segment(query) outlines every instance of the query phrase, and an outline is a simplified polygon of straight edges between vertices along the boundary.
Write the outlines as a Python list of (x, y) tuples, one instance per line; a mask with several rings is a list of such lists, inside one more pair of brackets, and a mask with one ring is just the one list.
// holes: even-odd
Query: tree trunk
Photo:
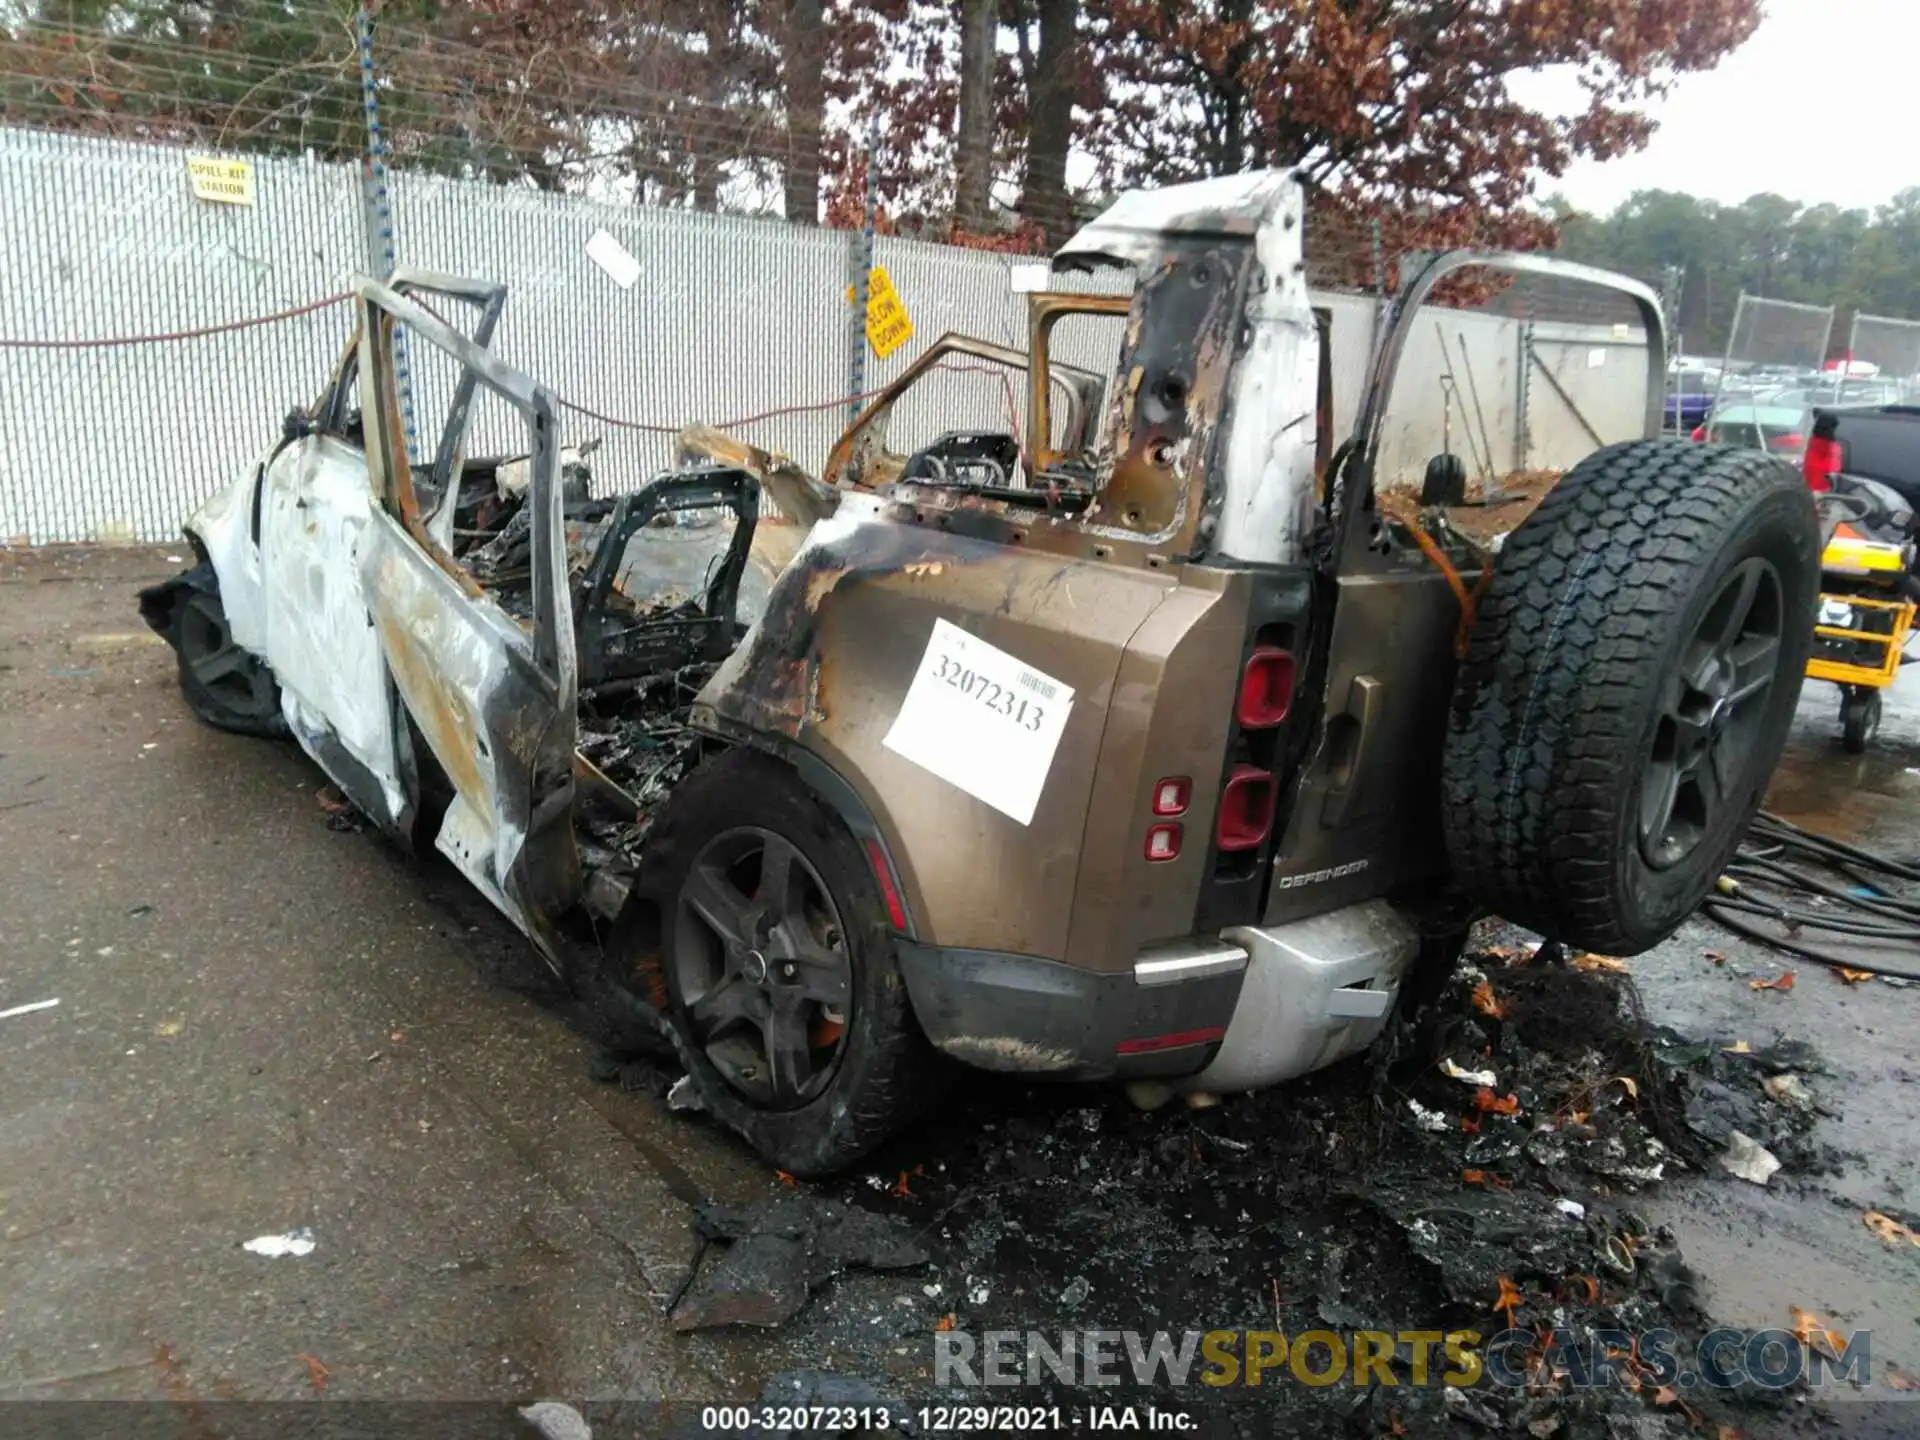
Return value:
[(1076, 34), (1079, 0), (1037, 0), (1039, 43), (1029, 87), (1029, 127), (1025, 176), (1020, 205), (1021, 215), (1042, 227), (1050, 244), (1063, 239), (1073, 220), (1066, 188), (1066, 161), (1072, 138)]
[(996, 59), (997, 0), (958, 0), (961, 26), (961, 64), (958, 125), (955, 218), (960, 229), (980, 234), (990, 229), (994, 130), (994, 83)]
[(783, 205), (785, 217), (794, 223), (816, 224), (819, 218), (820, 160), (824, 102), (825, 31), (822, 0), (789, 0), (786, 49), (784, 59), (784, 86), (787, 117), (786, 162), (783, 171)]
[[(1248, 102), (1244, 77), (1250, 47), (1243, 41), (1231, 48), (1216, 80), (1219, 124), (1216, 147), (1207, 174), (1228, 175), (1241, 173), (1248, 168), (1246, 121)], [(1225, 0), (1221, 8), (1222, 23), (1235, 26), (1247, 25), (1252, 13), (1252, 0)]]

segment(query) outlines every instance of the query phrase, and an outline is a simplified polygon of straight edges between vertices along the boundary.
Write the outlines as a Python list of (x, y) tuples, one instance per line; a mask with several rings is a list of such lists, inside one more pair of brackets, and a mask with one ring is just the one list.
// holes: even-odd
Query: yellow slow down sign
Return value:
[[(886, 358), (912, 338), (914, 331), (910, 316), (884, 267), (874, 266), (869, 275), (865, 328), (867, 339), (876, 356)], [(857, 300), (853, 287), (848, 287), (848, 299), (851, 304)]]

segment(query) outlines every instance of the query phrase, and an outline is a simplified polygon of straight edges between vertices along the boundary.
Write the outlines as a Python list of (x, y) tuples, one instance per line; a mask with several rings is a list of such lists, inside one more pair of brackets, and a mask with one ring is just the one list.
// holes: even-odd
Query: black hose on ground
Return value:
[(1877, 976), (1888, 976), (1899, 979), (1920, 981), (1920, 970), (1907, 970), (1880, 964), (1871, 964), (1854, 957), (1844, 956), (1809, 945), (1804, 941), (1784, 939), (1757, 926), (1735, 918), (1729, 907), (1710, 901), (1702, 908), (1715, 922), (1739, 935), (1770, 947), (1785, 950), (1807, 960), (1838, 970), (1865, 971)]
[[(1920, 903), (1881, 895), (1861, 895), (1822, 879), (1818, 876), (1777, 863), (1736, 858), (1724, 871), (1727, 876), (1737, 881), (1752, 881), (1790, 890), (1802, 890), (1898, 921), (1903, 919), (1920, 926)], [(1856, 885), (1872, 883), (1857, 875), (1851, 876)]]
[(1762, 811), (1756, 817), (1749, 831), (1748, 844), (1757, 838), (1766, 843), (1787, 847), (1798, 847), (1815, 853), (1850, 861), (1865, 868), (1898, 878), (1920, 883), (1920, 866), (1895, 861), (1845, 842), (1816, 834), (1769, 812)]
[[(1920, 866), (1879, 855), (1854, 845), (1815, 834), (1776, 815), (1761, 811), (1702, 909), (1709, 918), (1744, 937), (1828, 967), (1920, 982), (1920, 896), (1889, 893), (1887, 880), (1920, 884)], [(1915, 955), (1914, 969), (1837, 952), (1802, 938), (1803, 930), (1871, 941), (1878, 947), (1911, 946)], [(1768, 920), (1788, 932), (1782, 935), (1761, 923)], [(1813, 870), (1844, 877), (1838, 884)]]

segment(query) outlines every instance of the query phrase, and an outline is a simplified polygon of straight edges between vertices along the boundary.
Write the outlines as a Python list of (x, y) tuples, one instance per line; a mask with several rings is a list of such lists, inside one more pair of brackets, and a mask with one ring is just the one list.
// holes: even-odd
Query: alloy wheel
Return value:
[(698, 853), (683, 882), (676, 906), (673, 957), (677, 994), (693, 1038), (728, 1085), (762, 1108), (786, 1110), (805, 1104), (824, 1090), (839, 1060), (851, 1014), (852, 969), (839, 909), (819, 872), (791, 842), (769, 829), (742, 827), (719, 834)]
[(1639, 811), (1639, 844), (1643, 859), (1654, 870), (1666, 870), (1686, 859), (1713, 829), (1717, 815), (1726, 807), (1741, 804), (1780, 660), (1784, 608), (1780, 576), (1768, 561), (1753, 557), (1732, 569), (1682, 650), (1675, 672), (1666, 679), (1652, 750), (1643, 778)]

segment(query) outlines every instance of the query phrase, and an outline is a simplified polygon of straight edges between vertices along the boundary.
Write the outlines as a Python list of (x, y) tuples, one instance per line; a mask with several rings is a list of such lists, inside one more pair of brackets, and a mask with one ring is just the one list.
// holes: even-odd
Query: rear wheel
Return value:
[(1763, 454), (1724, 447), (1644, 440), (1605, 448), (1574, 467), (1507, 541), (1476, 620), (1457, 684), (1443, 771), (1444, 815), (1450, 857), (1460, 879), (1489, 909), (1554, 939), (1613, 954), (1638, 953), (1668, 936), (1705, 896), (1757, 808), (1790, 726), (1811, 641), (1819, 571), (1819, 535), (1810, 496), (1795, 472)]
[(830, 1082), (846, 1047), (853, 972), (844, 925), (830, 887), (796, 845), (776, 830), (743, 825), (714, 836), (693, 857), (678, 891), (669, 950), (669, 988), (693, 1041), (728, 1087), (760, 1110), (791, 1111), (818, 1097)]
[(847, 829), (784, 764), (755, 752), (735, 749), (698, 768), (671, 796), (647, 845), (631, 911), (622, 926), (649, 929), (658, 945), (626, 943), (615, 949), (641, 957), (629, 985), (636, 1003), (661, 1004), (676, 1047), (709, 1111), (744, 1136), (767, 1161), (795, 1175), (821, 1175), (842, 1168), (896, 1133), (934, 1094), (942, 1067), (914, 1020), (895, 958), (886, 911), (865, 856)]

